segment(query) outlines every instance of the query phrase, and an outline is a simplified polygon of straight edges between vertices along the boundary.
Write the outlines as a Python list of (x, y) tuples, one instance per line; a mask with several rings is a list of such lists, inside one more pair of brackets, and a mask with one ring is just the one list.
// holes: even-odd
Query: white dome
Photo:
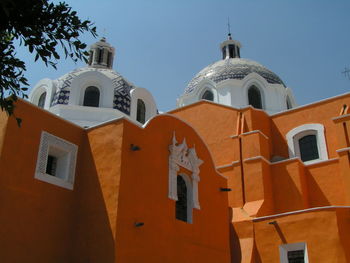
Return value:
[(265, 110), (267, 113), (271, 114), (292, 108), (296, 105), (294, 98), (290, 89), (286, 87), (282, 80), (273, 72), (257, 62), (247, 59), (240, 58), (240, 52), (241, 46), (240, 42), (233, 40), (229, 33), (228, 39), (220, 45), (223, 59), (207, 66), (198, 73), (189, 83), (182, 96), (178, 99), (177, 104), (180, 107), (192, 104), (204, 99), (217, 103), (237, 108), (242, 108), (251, 106), (257, 109)]
[(114, 53), (115, 49), (103, 39), (91, 45), (89, 62), (87, 67), (80, 68), (72, 71), (55, 80), (45, 79), (41, 80), (32, 90), (29, 96), (29, 100), (33, 103), (55, 114), (84, 127), (94, 125), (117, 118), (124, 117), (142, 124), (157, 114), (157, 108), (153, 97), (146, 89), (135, 86), (118, 73), (112, 69)]

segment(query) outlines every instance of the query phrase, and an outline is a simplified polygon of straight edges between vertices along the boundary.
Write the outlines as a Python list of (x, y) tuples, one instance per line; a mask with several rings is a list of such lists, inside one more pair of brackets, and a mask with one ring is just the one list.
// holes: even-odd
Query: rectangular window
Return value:
[(280, 256), (280, 262), (283, 263), (309, 263), (308, 258), (307, 247), (306, 243), (301, 242), (299, 243), (284, 244), (279, 246)]
[(72, 190), (74, 184), (75, 170), (78, 147), (74, 144), (63, 139), (43, 131), (41, 137), (36, 168), (35, 178), (42, 181)]

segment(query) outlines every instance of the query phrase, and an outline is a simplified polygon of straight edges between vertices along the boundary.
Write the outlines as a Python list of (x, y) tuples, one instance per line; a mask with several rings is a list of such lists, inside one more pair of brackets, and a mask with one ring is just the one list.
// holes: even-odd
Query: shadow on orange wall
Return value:
[(102, 191), (98, 175), (93, 156), (91, 152), (91, 148), (86, 137), (83, 144), (82, 154), (78, 160), (79, 165), (75, 185), (75, 207), (74, 211), (76, 220), (72, 230), (72, 238), (74, 238), (74, 244), (72, 248), (72, 257), (75, 262), (115, 262), (115, 243), (108, 216), (108, 213)]
[(306, 168), (305, 174), (306, 172), (307, 183), (309, 191), (310, 205), (310, 207), (315, 207), (331, 205), (330, 201), (328, 200), (323, 191), (320, 187), (319, 184), (307, 169)]
[[(241, 262), (242, 258), (241, 248), (239, 240), (239, 237), (236, 232), (234, 228), (232, 223), (229, 224), (230, 242), (231, 259), (231, 263), (234, 263)], [(232, 209), (229, 209), (229, 221), (232, 222), (233, 216), (232, 212), (233, 213)]]

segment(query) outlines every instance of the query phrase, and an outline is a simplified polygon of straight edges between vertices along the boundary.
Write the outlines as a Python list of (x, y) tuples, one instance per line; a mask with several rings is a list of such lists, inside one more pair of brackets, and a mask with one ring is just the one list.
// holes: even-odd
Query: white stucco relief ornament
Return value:
[(192, 195), (193, 207), (200, 210), (200, 206), (198, 198), (198, 182), (200, 181), (199, 172), (200, 172), (199, 167), (203, 162), (197, 155), (194, 147), (189, 149), (186, 142), (185, 138), (182, 143), (178, 144), (176, 137), (174, 132), (172, 140), (172, 144), (169, 145), (169, 149), (170, 153), (169, 158), (169, 190), (168, 197), (173, 200), (178, 201), (177, 192), (177, 176), (180, 166), (192, 172), (191, 176), (192, 188)]

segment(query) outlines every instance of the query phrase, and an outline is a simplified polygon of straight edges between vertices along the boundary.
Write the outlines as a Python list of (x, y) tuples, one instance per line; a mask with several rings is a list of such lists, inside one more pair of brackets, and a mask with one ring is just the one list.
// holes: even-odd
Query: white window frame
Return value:
[[(185, 137), (180, 145), (178, 142), (174, 131), (172, 140), (172, 144), (168, 146), (170, 151), (169, 160), (169, 175), (168, 196), (171, 200), (178, 201), (177, 190), (177, 176), (182, 176), (185, 181), (187, 189), (187, 195), (188, 218), (187, 222), (192, 224), (193, 220), (192, 212), (194, 208), (200, 210), (199, 195), (198, 184), (200, 180), (200, 176), (199, 175), (200, 171), (199, 166), (204, 162), (198, 158), (195, 148), (188, 148)], [(191, 175), (184, 175), (179, 173), (181, 166), (191, 172)], [(189, 213), (189, 209), (191, 210)]]
[(288, 251), (304, 250), (304, 262), (307, 263), (309, 262), (308, 257), (307, 247), (306, 243), (302, 242), (299, 243), (285, 244), (279, 246), (280, 258), (280, 262), (283, 263), (289, 263), (288, 260)]
[(31, 102), (37, 106), (38, 106), (39, 100), (42, 94), (46, 92), (46, 95), (44, 104), (42, 109), (48, 109), (50, 106), (50, 101), (51, 103), (50, 97), (49, 99), (51, 93), (49, 91), (48, 87), (45, 85), (43, 85), (36, 89), (36, 90), (33, 94), (31, 98)]
[[(73, 190), (74, 185), (75, 173), (76, 162), (77, 156), (78, 146), (74, 144), (56, 136), (44, 131), (42, 131), (40, 144), (38, 154), (35, 174), (34, 178), (39, 180), (62, 187), (68, 189)], [(46, 173), (47, 162), (49, 154), (57, 158), (56, 176), (53, 176)]]
[(325, 138), (324, 133), (324, 126), (321, 124), (305, 124), (295, 128), (288, 132), (286, 136), (288, 145), (289, 155), (290, 158), (297, 157), (301, 158), (299, 143), (299, 140), (303, 137), (309, 135), (314, 135), (316, 136), (319, 158), (317, 159), (307, 161), (303, 162), (306, 164), (310, 164), (329, 159), (328, 158), (327, 147)]

